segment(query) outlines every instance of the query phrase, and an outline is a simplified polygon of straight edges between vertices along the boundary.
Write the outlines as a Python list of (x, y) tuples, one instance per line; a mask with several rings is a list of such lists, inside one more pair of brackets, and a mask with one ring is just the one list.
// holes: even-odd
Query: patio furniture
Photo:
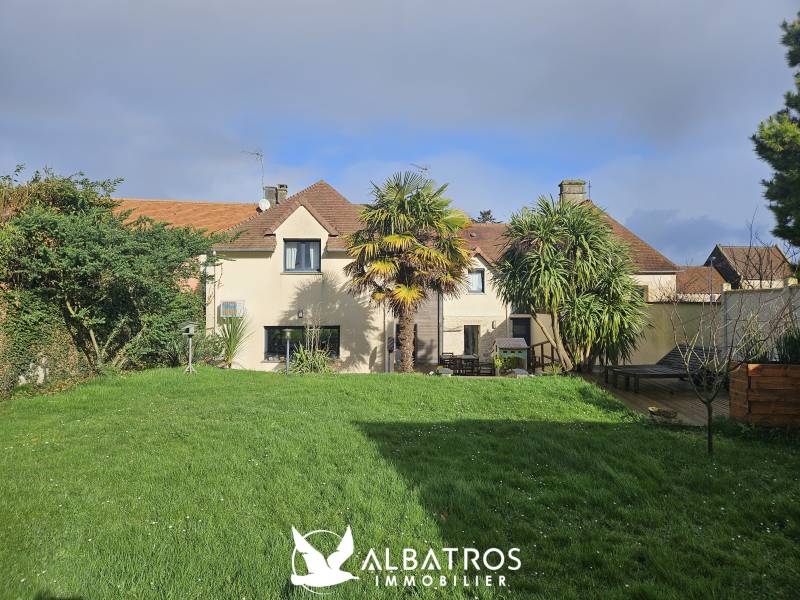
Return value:
[(494, 369), (494, 362), (479, 362), (478, 374), (482, 376), (492, 376), (495, 374)]
[[(608, 384), (609, 372), (613, 375), (614, 386), (618, 388), (618, 375), (625, 376), (625, 389), (630, 389), (630, 380), (633, 379), (634, 385), (634, 392), (638, 393), (640, 379), (684, 379), (690, 375), (694, 377), (703, 375), (705, 360), (710, 351), (704, 348), (695, 348), (691, 350), (687, 345), (677, 345), (654, 365), (626, 365), (622, 366), (606, 365), (605, 380)], [(688, 371), (683, 357), (690, 354)]]

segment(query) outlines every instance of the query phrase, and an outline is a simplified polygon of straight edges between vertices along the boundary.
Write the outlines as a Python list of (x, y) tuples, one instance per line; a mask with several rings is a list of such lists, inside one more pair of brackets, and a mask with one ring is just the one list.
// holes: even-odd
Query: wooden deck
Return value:
[[(696, 396), (689, 383), (676, 379), (641, 379), (639, 393), (624, 389), (624, 379), (620, 378), (620, 388), (615, 387), (612, 382), (606, 385), (602, 372), (591, 373), (583, 376), (616, 396), (631, 408), (641, 413), (648, 414), (648, 408), (654, 406), (675, 410), (682, 424), (698, 426), (706, 424), (706, 408)], [(713, 404), (714, 416), (727, 416), (729, 412), (729, 400), (728, 393), (723, 390)]]

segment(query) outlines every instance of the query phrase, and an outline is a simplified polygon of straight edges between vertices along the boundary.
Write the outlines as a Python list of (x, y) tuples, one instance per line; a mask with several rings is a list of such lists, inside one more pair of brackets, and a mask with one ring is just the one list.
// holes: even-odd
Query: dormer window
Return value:
[(320, 255), (321, 245), (320, 240), (284, 240), (284, 268), (285, 272), (320, 272)]

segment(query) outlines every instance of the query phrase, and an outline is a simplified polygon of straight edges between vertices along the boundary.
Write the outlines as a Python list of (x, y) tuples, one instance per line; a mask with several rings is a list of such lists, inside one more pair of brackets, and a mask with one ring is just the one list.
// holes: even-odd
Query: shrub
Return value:
[(249, 322), (245, 317), (227, 317), (222, 319), (219, 336), (221, 341), (223, 363), (228, 368), (232, 367), (236, 357), (243, 348), (246, 341), (250, 336), (252, 332), (248, 332)]
[(320, 335), (321, 331), (320, 327), (313, 325), (308, 325), (305, 329), (304, 341), (294, 352), (291, 357), (290, 371), (294, 373), (329, 373), (333, 372), (333, 362), (327, 351), (320, 346)]
[(800, 328), (793, 324), (776, 340), (776, 351), (778, 362), (782, 364), (800, 364)]
[(751, 314), (746, 320), (742, 334), (738, 351), (738, 357), (742, 362), (751, 363), (765, 363), (770, 362), (770, 353), (767, 341), (759, 325), (757, 315)]
[(291, 358), (290, 369), (292, 373), (306, 374), (311, 373), (329, 373), (333, 372), (332, 363), (331, 358), (325, 350), (318, 348), (308, 348), (301, 346), (296, 349)]

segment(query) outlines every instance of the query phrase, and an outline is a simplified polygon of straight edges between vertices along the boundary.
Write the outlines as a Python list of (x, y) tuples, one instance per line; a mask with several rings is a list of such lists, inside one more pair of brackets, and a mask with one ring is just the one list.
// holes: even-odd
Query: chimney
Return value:
[(276, 203), (279, 204), (285, 201), (288, 195), (288, 188), (287, 184), (278, 184), (277, 189)]
[(269, 206), (274, 206), (277, 202), (277, 188), (274, 186), (263, 186), (263, 197), (269, 204)]
[(562, 180), (559, 186), (560, 192), (559, 197), (561, 201), (582, 202), (586, 200), (586, 192), (585, 188), (586, 184), (585, 180), (571, 179)]

